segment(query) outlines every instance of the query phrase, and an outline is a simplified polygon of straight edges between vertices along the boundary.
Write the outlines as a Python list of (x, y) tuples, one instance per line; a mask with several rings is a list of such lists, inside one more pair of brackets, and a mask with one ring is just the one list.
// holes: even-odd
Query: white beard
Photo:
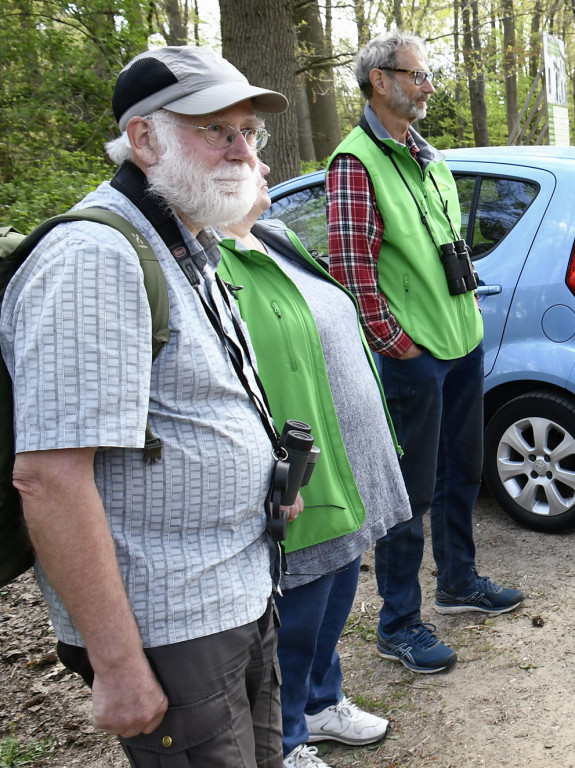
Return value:
[(179, 142), (168, 141), (168, 145), (157, 164), (147, 170), (147, 179), (151, 191), (160, 198), (185, 221), (199, 228), (210, 226), (222, 227), (240, 220), (250, 211), (256, 199), (257, 187), (260, 177), (259, 170), (250, 168), (246, 162), (240, 161), (228, 162), (225, 167), (207, 169), (201, 159), (188, 155)]

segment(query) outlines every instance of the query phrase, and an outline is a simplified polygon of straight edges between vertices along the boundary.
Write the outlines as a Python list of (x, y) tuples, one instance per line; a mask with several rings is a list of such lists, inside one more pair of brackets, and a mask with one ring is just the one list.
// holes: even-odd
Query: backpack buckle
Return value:
[(160, 439), (156, 437), (150, 437), (145, 440), (144, 451), (144, 461), (147, 463), (154, 463), (160, 461), (162, 456), (162, 444)]

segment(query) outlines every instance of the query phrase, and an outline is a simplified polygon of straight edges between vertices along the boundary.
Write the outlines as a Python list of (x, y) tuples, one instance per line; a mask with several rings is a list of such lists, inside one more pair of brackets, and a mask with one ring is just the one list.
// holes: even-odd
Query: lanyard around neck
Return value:
[[(375, 144), (379, 147), (386, 157), (388, 157), (410, 195), (418, 211), (420, 219), (429, 234), (435, 248), (440, 256), (441, 252), (435, 239), (429, 222), (416, 197), (400, 169), (394, 157), (391, 149), (381, 140), (376, 136), (364, 115), (361, 116), (359, 126)], [(433, 176), (430, 171), (429, 175), (439, 196), (445, 215), (450, 227), (454, 239), (459, 239), (448, 213), (447, 201), (444, 200), (440, 192), (437, 184)]]
[[(154, 228), (179, 265), (191, 286), (195, 291), (214, 330), (224, 347), (234, 370), (257, 412), (275, 451), (278, 449), (279, 435), (273, 421), (265, 392), (251, 356), (247, 339), (232, 309), (229, 293), (217, 273), (214, 280), (203, 277), (195, 263), (176, 221), (148, 192), (145, 175), (132, 163), (128, 161), (120, 167), (111, 182), (112, 186), (124, 194), (142, 213)], [(218, 309), (214, 285), (228, 310), (238, 341), (227, 333)], [(244, 370), (246, 360), (252, 370), (257, 390), (252, 387)], [(202, 277), (209, 299), (202, 291)]]

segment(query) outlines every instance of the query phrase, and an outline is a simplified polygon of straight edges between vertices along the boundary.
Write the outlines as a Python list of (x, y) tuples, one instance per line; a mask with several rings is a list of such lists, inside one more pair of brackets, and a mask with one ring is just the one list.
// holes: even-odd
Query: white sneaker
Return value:
[(326, 740), (334, 740), (350, 745), (363, 745), (378, 741), (385, 736), (389, 721), (361, 710), (344, 696), (338, 704), (329, 707), (314, 715), (305, 715), (309, 733), (308, 742), (316, 742)]
[(317, 748), (302, 744), (297, 747), (290, 753), (284, 757), (284, 768), (314, 768), (331, 768), (323, 761), (317, 757)]

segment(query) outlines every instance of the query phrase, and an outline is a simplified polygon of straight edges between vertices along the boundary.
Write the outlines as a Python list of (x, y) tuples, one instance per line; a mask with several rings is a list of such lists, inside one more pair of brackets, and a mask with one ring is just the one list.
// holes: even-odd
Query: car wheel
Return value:
[(484, 473), (487, 484), (499, 504), (516, 521), (533, 530), (548, 532), (558, 532), (575, 526), (575, 406), (565, 397), (547, 393), (532, 393), (516, 397), (497, 411), (489, 422), (485, 434)]

